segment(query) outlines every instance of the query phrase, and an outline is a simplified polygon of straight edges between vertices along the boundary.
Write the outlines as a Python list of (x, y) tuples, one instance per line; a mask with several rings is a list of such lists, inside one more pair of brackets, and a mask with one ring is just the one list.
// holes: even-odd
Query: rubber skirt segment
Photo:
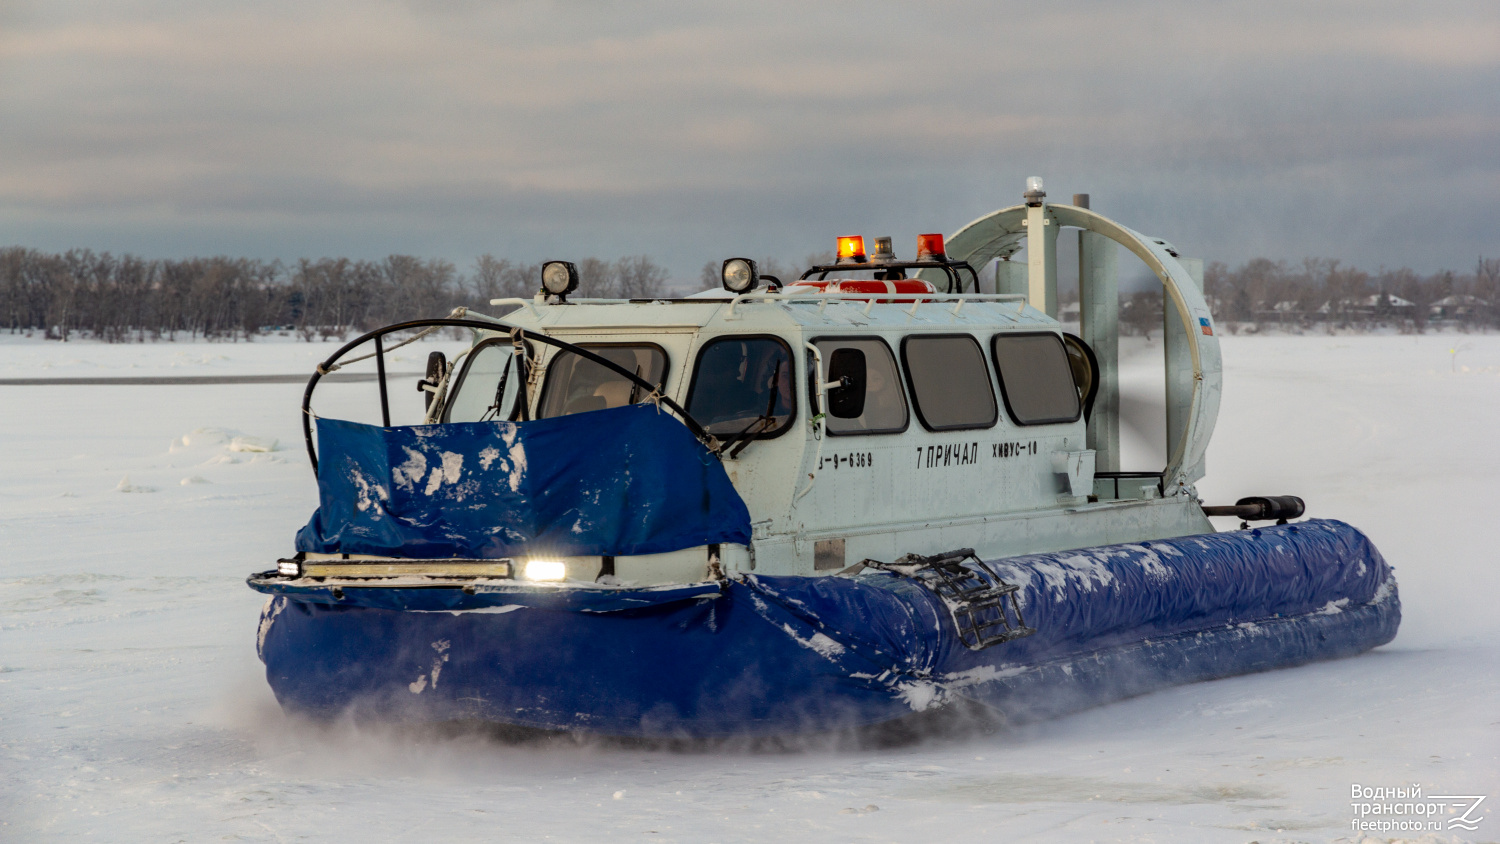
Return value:
[(1288, 667), (1356, 655), (1394, 640), (1400, 621), (1400, 601), (1393, 587), (1376, 602), (1334, 614), (1319, 613), (1222, 627), (1116, 647), (1041, 664), (988, 672), (981, 670), (943, 677), (935, 686), (948, 699), (960, 697), (989, 706), (1014, 723), (1043, 719), (1176, 685)]
[(272, 596), (262, 616), (259, 645), (269, 681), (284, 708), (328, 718), (343, 715), (398, 721), (485, 720), (522, 726), (642, 737), (690, 737), (793, 733), (878, 723), (962, 698), (988, 705), (1015, 719), (1046, 717), (1171, 685), (1354, 655), (1392, 640), (1400, 621), (1400, 606), (1391, 569), (1362, 533), (1339, 522), (1306, 522), (1299, 525), (1012, 558), (996, 563), (1006, 579), (1021, 585), (1022, 606), (1037, 635), (975, 652), (961, 646), (945, 605), (922, 586), (885, 572), (855, 577), (739, 577), (726, 583), (669, 590), (579, 590), (528, 595), (520, 585), (489, 593), (390, 588), (342, 590), (252, 578), (251, 586)]
[(582, 730), (617, 735), (666, 737), (791, 732), (841, 723), (874, 723), (900, 713), (884, 685), (848, 675), (874, 676), (880, 672), (850, 656), (835, 663), (766, 621), (742, 586), (730, 596), (682, 601), (645, 610), (596, 613), (527, 608), (504, 612), (412, 612), (306, 603), (278, 596), (268, 606), (262, 653), (271, 686), (284, 708), (326, 716), (349, 715), (399, 721), (477, 719), (544, 729)]

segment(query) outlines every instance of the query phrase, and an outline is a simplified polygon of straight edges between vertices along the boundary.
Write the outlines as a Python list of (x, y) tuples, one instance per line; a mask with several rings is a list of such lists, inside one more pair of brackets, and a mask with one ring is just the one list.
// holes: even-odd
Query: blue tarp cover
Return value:
[(542, 554), (568, 556), (653, 554), (718, 543), (748, 544), (751, 534), (749, 513), (718, 460), (677, 420), (648, 403), (527, 422), (457, 423), (387, 428), (331, 419), (318, 419), (320, 507), (297, 536), (298, 551), (438, 559), (457, 558), (483, 559)]

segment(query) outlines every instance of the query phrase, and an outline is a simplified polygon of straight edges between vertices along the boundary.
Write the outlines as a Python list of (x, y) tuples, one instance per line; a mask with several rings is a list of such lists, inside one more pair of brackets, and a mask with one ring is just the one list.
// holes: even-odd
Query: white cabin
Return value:
[[(879, 239), (873, 261), (862, 266), (818, 267), (808, 271), (876, 270), (876, 279), (905, 279), (894, 267), (920, 267), (919, 279), (858, 292), (831, 293), (811, 281), (760, 292), (753, 261), (725, 261), (725, 288), (747, 292), (662, 300), (566, 300), (578, 279), (571, 264), (549, 262), (537, 298), (494, 300), (508, 311), (451, 365), (439, 366), (427, 423), (547, 418), (653, 400), (638, 383), (567, 350), (517, 337), (537, 333), (584, 348), (636, 374), (683, 408), (717, 440), (727, 474), (750, 510), (753, 532), (750, 547), (699, 547), (656, 556), (564, 558), (567, 581), (647, 585), (701, 581), (720, 570), (782, 575), (830, 575), (862, 562), (971, 547), (984, 559), (1213, 532), (1195, 490), (1217, 414), (1221, 379), (1218, 342), (1201, 288), (1201, 262), (1180, 258), (1173, 247), (1092, 213), (1082, 195), (1071, 205), (1048, 204), (1037, 180), (1025, 203), (978, 218), (947, 239), (921, 234), (917, 262), (895, 262), (889, 239)], [(1112, 240), (1141, 259), (1165, 285), (1166, 466), (1143, 472), (1119, 472), (1118, 315)], [(1080, 228), (1081, 337), (1068, 336), (1057, 319), (1056, 236), (1063, 226)], [(980, 287), (976, 268), (996, 259), (995, 294), (965, 293), (959, 267)], [(840, 238), (841, 265), (849, 240), (865, 261), (860, 238)], [(911, 285), (959, 292), (913, 294)], [(1027, 242), (1027, 262), (1009, 260)]]
[[(867, 558), (886, 560), (970, 546), (985, 558), (1212, 531), (1194, 498), (1162, 495), (1159, 474), (1096, 478), (1093, 452), (1088, 449), (1084, 401), (1073, 375), (1060, 324), (1017, 296), (935, 295), (886, 303), (870, 297), (753, 293), (727, 299), (530, 303), (504, 315), (504, 322), (581, 346), (638, 372), (725, 442), (724, 466), (751, 513), (754, 532), (751, 547), (700, 548), (653, 556), (567, 559), (569, 580), (594, 580), (605, 574), (640, 584), (702, 580), (713, 556), (728, 570), (805, 575), (836, 572)], [(564, 350), (532, 344), (529, 419), (614, 407), (648, 398), (625, 378)], [(523, 418), (509, 332), (483, 337), (456, 368), (445, 406), (433, 420), (457, 422)], [(857, 405), (841, 398), (840, 378), (852, 374), (865, 393)], [(498, 406), (495, 391), (509, 366), (508, 385)]]

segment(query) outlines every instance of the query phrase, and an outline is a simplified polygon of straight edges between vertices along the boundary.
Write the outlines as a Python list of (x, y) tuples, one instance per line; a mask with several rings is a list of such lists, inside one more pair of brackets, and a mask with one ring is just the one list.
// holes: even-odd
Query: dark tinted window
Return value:
[(765, 337), (723, 338), (707, 343), (698, 354), (687, 405), (688, 413), (714, 435), (752, 433), (761, 436), (778, 434), (789, 425), (794, 415), (794, 384), (790, 349), (781, 340)]
[(991, 427), (997, 420), (997, 407), (980, 345), (970, 335), (909, 336), (903, 343), (903, 357), (913, 400), (919, 418), (929, 430), (942, 430)]
[(521, 382), (513, 361), (513, 348), (509, 340), (499, 341), (488, 341), (474, 348), (468, 355), (461, 373), (450, 390), (443, 419), (448, 422), (472, 422), (510, 419)]
[[(648, 391), (634, 382), (614, 371), (566, 350), (560, 350), (549, 364), (538, 415), (538, 419), (619, 407), (645, 399)], [(661, 385), (666, 366), (665, 352), (653, 345), (604, 345), (580, 344), (586, 349), (612, 362), (653, 384)]]
[[(828, 431), (833, 434), (896, 432), (904, 430), (908, 423), (908, 412), (894, 357), (885, 343), (877, 339), (825, 339), (814, 341), (822, 356), (824, 382), (832, 380), (831, 369), (839, 355), (856, 352), (862, 355), (864, 382), (862, 413), (850, 418), (841, 417), (836, 406), (831, 406), (824, 421)], [(830, 405), (836, 405), (835, 391), (829, 390)]]
[(1079, 391), (1062, 341), (1055, 333), (1039, 334), (998, 334), (992, 340), (994, 356), (1007, 409), (1017, 424), (1028, 425), (1076, 421), (1080, 413)]

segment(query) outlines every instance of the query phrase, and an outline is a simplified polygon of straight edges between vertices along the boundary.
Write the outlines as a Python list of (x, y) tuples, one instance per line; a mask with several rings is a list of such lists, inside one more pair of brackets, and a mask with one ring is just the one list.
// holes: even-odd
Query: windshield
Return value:
[(723, 338), (706, 344), (698, 356), (686, 410), (709, 432), (716, 435), (737, 434), (774, 437), (788, 426), (794, 414), (792, 363), (791, 353), (783, 341), (767, 337)]
[[(620, 407), (645, 400), (649, 391), (616, 372), (566, 350), (559, 350), (548, 367), (538, 417), (545, 418)], [(660, 347), (648, 344), (579, 344), (585, 349), (604, 358), (660, 388), (663, 384), (667, 361), (665, 353)]]
[(461, 374), (450, 392), (443, 418), (444, 422), (473, 422), (511, 419), (521, 381), (513, 364), (513, 348), (508, 340), (489, 340), (476, 347), (469, 355)]

